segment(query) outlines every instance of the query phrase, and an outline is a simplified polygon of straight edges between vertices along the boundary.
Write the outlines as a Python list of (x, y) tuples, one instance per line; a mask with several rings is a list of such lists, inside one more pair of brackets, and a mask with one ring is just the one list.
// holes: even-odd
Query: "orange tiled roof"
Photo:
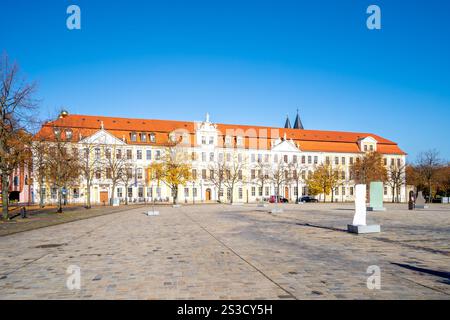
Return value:
[[(71, 128), (73, 133), (73, 139), (85, 138), (100, 130), (101, 126), (119, 139), (125, 139), (128, 144), (167, 145), (169, 141), (169, 133), (181, 129), (192, 137), (195, 133), (196, 122), (166, 120), (140, 119), (82, 115), (66, 115), (68, 116), (45, 123), (35, 137), (52, 138), (54, 127)], [(374, 134), (349, 132), (314, 130), (304, 130), (242, 125), (217, 124), (217, 128), (220, 132), (219, 146), (224, 145), (224, 136), (230, 133), (244, 136), (244, 144), (246, 148), (253, 146), (256, 135), (260, 147), (264, 146), (270, 149), (272, 140), (286, 135), (286, 139), (291, 139), (300, 145), (300, 149), (304, 151), (335, 152), (355, 153), (360, 152), (358, 145), (358, 140), (370, 136), (377, 140), (378, 151), (384, 154), (405, 154), (396, 143)], [(148, 138), (146, 142), (130, 142), (130, 132), (151, 134), (155, 133), (156, 143), (151, 143)]]

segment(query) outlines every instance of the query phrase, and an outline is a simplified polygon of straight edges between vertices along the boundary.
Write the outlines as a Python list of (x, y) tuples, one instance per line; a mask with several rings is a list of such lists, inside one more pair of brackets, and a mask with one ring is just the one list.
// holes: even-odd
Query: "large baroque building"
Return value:
[[(76, 149), (82, 150), (87, 145), (98, 145), (93, 151), (96, 157), (103, 157), (101, 150), (107, 147), (109, 155), (126, 158), (133, 164), (133, 179), (127, 184), (119, 182), (113, 191), (108, 173), (100, 171), (94, 176), (91, 191), (91, 203), (103, 203), (108, 201), (114, 191), (114, 197), (124, 201), (126, 197), (132, 202), (153, 201), (170, 201), (172, 197), (171, 190), (163, 184), (151, 179), (147, 169), (151, 163), (159, 161), (170, 146), (179, 142), (191, 157), (193, 180), (178, 188), (178, 198), (179, 202), (205, 202), (217, 200), (219, 191), (209, 177), (213, 164), (222, 161), (235, 161), (244, 162), (242, 177), (235, 186), (233, 194), (234, 202), (255, 202), (276, 194), (276, 184), (272, 182), (266, 183), (263, 187), (256, 181), (260, 164), (264, 164), (264, 168), (272, 169), (280, 164), (296, 164), (303, 181), (322, 163), (328, 163), (339, 169), (342, 183), (334, 192), (334, 201), (354, 201), (354, 184), (349, 169), (356, 159), (367, 152), (376, 151), (383, 155), (385, 165), (403, 166), (406, 154), (393, 142), (375, 134), (331, 131), (305, 130), (298, 114), (293, 129), (288, 118), (284, 128), (223, 124), (210, 122), (208, 113), (203, 121), (192, 122), (165, 120), (151, 120), (68, 114), (64, 111), (58, 118), (43, 125), (36, 137), (43, 137), (50, 142), (55, 135), (62, 137)], [(297, 197), (308, 194), (305, 182), (286, 181), (280, 185), (279, 194), (294, 202)], [(68, 187), (64, 194), (69, 202), (85, 203), (86, 199), (86, 182), (81, 178), (79, 183)], [(56, 202), (58, 189), (48, 184), (45, 188), (45, 202)], [(231, 189), (224, 186), (221, 191), (222, 201), (230, 199)], [(384, 201), (391, 201), (393, 196), (391, 188), (386, 185), (384, 191)], [(400, 200), (405, 202), (406, 194), (405, 185), (400, 187)], [(35, 201), (39, 201), (39, 192), (35, 192)], [(34, 190), (39, 190), (34, 178)]]

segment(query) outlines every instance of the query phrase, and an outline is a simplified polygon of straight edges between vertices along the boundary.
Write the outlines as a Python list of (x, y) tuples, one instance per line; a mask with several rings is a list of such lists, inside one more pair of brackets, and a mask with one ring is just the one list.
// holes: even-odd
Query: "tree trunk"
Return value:
[(431, 203), (432, 203), (432, 184), (430, 179), (429, 182), (429, 197), (428, 202)]
[(39, 206), (40, 208), (44, 208), (44, 198), (43, 187), (44, 183), (42, 179), (40, 179), (39, 186), (39, 193), (40, 197)]
[(177, 204), (178, 188), (177, 186), (172, 188), (173, 198), (173, 204), (175, 205)]
[(87, 179), (87, 195), (86, 193), (87, 200), (86, 205), (86, 209), (90, 209), (91, 207), (91, 194), (90, 179)]
[(110, 205), (112, 205), (114, 201), (114, 194), (116, 186), (116, 183), (113, 183), (112, 185), (111, 196), (110, 201)]
[(7, 220), (9, 217), (8, 209), (9, 193), (9, 184), (8, 175), (4, 173), (1, 174), (2, 186), (2, 213), (3, 219)]
[(59, 188), (58, 197), (58, 206), (57, 213), (61, 213), (63, 212), (62, 207), (62, 187)]

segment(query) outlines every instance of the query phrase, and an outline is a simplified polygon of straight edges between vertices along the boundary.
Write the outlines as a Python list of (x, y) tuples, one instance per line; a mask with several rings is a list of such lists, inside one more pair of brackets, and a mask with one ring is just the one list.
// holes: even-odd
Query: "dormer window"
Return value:
[(148, 136), (150, 137), (150, 142), (155, 143), (156, 139), (155, 140), (155, 135), (156, 134), (152, 133)]
[(137, 140), (137, 134), (136, 132), (132, 132), (130, 135), (130, 138), (132, 142), (136, 142)]
[(170, 142), (175, 143), (177, 139), (176, 140), (176, 136), (175, 133), (171, 133), (169, 136), (169, 138)]
[(54, 128), (54, 132), (55, 136), (59, 138), (61, 133), (61, 130), (58, 128)]
[(230, 145), (231, 143), (231, 136), (226, 136), (225, 139), (225, 144)]
[(243, 137), (241, 136), (237, 136), (236, 140), (237, 142), (237, 146), (242, 146), (243, 144)]
[(146, 142), (147, 140), (147, 135), (144, 133), (142, 133), (140, 134), (141, 142)]
[(367, 145), (364, 145), (364, 151), (368, 151), (368, 149)]
[(73, 136), (73, 133), (71, 129), (67, 129), (65, 132), (66, 138), (67, 140), (71, 140)]

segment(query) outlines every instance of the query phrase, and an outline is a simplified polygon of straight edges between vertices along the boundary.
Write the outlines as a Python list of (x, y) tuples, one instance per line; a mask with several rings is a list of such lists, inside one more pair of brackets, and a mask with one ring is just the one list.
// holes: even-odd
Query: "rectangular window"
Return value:
[(206, 153), (204, 152), (202, 152), (201, 156), (202, 154), (202, 162), (206, 162)]
[(152, 187), (148, 187), (147, 190), (147, 197), (152, 198), (153, 198), (153, 189)]
[(121, 187), (118, 187), (117, 190), (117, 196), (118, 198), (122, 198), (123, 196), (123, 192)]
[(130, 160), (132, 159), (132, 151), (133, 150), (129, 149), (126, 151), (127, 159)]
[(243, 192), (242, 188), (238, 188), (238, 195), (239, 199), (242, 199), (243, 197)]
[(184, 196), (185, 198), (189, 197), (189, 188), (184, 188)]
[(161, 198), (161, 189), (162, 188), (158, 187), (156, 189), (156, 194), (158, 198)]
[(293, 163), (297, 163), (297, 155), (293, 155)]
[(231, 161), (231, 155), (232, 154), (228, 153), (226, 155), (226, 161), (229, 162)]
[(345, 197), (346, 193), (346, 189), (343, 185), (342, 188), (342, 195), (344, 195)]
[(303, 156), (301, 158), (301, 163), (304, 164), (306, 163), (306, 158), (307, 157)]
[(201, 138), (201, 142), (204, 146), (206, 143), (206, 136), (202, 136)]
[(140, 134), (141, 138), (141, 142), (146, 142), (147, 141), (146, 137), (147, 139), (147, 135), (144, 133), (142, 133)]
[(388, 193), (388, 188), (386, 187), (384, 187), (384, 195), (386, 196)]
[(335, 157), (335, 165), (339, 165), (339, 157)]
[(146, 150), (146, 158), (147, 160), (151, 160), (151, 150)]
[(192, 176), (195, 181), (197, 178), (197, 171), (198, 170), (194, 169), (192, 171)]
[(318, 164), (318, 156), (314, 156), (314, 164)]
[(207, 177), (206, 176), (206, 169), (202, 169), (202, 178), (204, 181)]
[(263, 188), (262, 187), (258, 187), (258, 192), (259, 196), (263, 196)]
[(161, 156), (161, 151), (160, 150), (156, 150), (155, 160), (156, 158), (156, 160), (160, 160)]
[(98, 160), (100, 159), (100, 148), (96, 148), (94, 152), (95, 156), (95, 159)]
[(214, 161), (214, 154), (212, 151), (210, 154), (209, 161), (212, 161), (210, 162)]
[(193, 197), (197, 197), (197, 188), (193, 188)]
[(374, 149), (373, 145), (370, 145), (370, 151), (374, 151)]
[(106, 170), (106, 179), (111, 179), (112, 177), (111, 170), (112, 169), (108, 168)]
[(312, 162), (312, 157), (310, 156), (308, 156), (308, 164), (311, 164)]
[(288, 163), (288, 155), (284, 155), (284, 162), (287, 163)]
[(256, 178), (255, 169), (252, 169), (251, 172), (251, 179), (255, 179)]
[(210, 136), (212, 137), (209, 137), (209, 143), (210, 145), (214, 144), (214, 137)]
[(142, 160), (142, 150), (137, 150), (137, 160)]
[(143, 169), (141, 168), (137, 168), (136, 175), (137, 173), (137, 179), (142, 179), (143, 177)]
[(352, 157), (350, 157), (349, 160), (350, 165), (352, 165), (354, 162), (354, 158)]
[(139, 187), (138, 190), (138, 196), (139, 198), (143, 198), (144, 196), (144, 189), (143, 187)]
[(328, 165), (330, 164), (330, 157), (328, 156), (327, 155), (325, 163)]
[(137, 138), (137, 134), (134, 132), (133, 131), (130, 135), (131, 139), (132, 142), (136, 142)]
[(269, 187), (265, 187), (265, 195), (268, 196), (269, 196), (270, 188)]
[(346, 163), (346, 158), (344, 157), (342, 157), (341, 160), (342, 165), (345, 165)]
[(116, 159), (121, 159), (122, 157), (122, 150), (121, 149), (117, 149), (116, 152)]
[(251, 195), (254, 196), (255, 196), (256, 190), (256, 188), (255, 187), (251, 187)]
[(129, 187), (128, 190), (127, 194), (128, 192), (128, 198), (132, 198), (133, 196), (133, 188), (131, 187)]
[(350, 187), (349, 192), (350, 190), (350, 195), (353, 196), (354, 194), (354, 188), (352, 187)]
[(255, 159), (255, 154), (251, 154), (251, 161), (253, 164), (256, 160)]

